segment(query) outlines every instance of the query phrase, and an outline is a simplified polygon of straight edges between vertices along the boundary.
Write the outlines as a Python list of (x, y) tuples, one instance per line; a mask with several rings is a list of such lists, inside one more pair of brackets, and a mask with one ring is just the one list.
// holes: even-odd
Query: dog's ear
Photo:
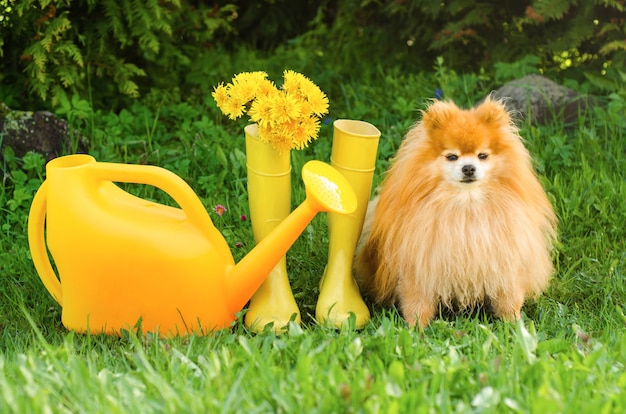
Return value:
[(432, 130), (441, 128), (447, 124), (459, 113), (459, 109), (453, 102), (440, 101), (436, 101), (423, 112), (422, 123), (427, 130)]
[(490, 96), (488, 96), (483, 103), (478, 106), (475, 111), (479, 119), (485, 123), (498, 126), (505, 126), (510, 124), (511, 120), (505, 106), (501, 102), (492, 100)]

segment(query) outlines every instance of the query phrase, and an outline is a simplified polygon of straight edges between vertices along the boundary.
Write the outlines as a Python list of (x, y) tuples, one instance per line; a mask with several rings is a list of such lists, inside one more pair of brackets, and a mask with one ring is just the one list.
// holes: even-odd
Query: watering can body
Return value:
[[(69, 330), (111, 333), (118, 333), (123, 329), (133, 329), (139, 322), (143, 330), (171, 334), (209, 331), (227, 326), (236, 318), (224, 294), (225, 278), (209, 275), (226, 275), (234, 265), (230, 250), (193, 193), (180, 178), (160, 167), (99, 163), (88, 155), (73, 155), (52, 160), (47, 166), (47, 178), (35, 197), (29, 220), (29, 238), (34, 263), (45, 285), (53, 296), (62, 306), (62, 322)], [(184, 209), (172, 207), (141, 199), (121, 189), (112, 181), (129, 182), (155, 185), (171, 195)], [(45, 218), (47, 245), (59, 274), (58, 280), (48, 260), (43, 239), (43, 222)]]
[[(203, 334), (229, 326), (265, 278), (317, 212), (334, 209), (314, 201), (304, 202), (269, 236), (236, 265), (225, 240), (213, 224), (202, 204), (193, 191), (182, 179), (169, 171), (155, 166), (135, 165), (97, 162), (90, 155), (71, 155), (51, 160), (46, 167), (46, 179), (34, 197), (29, 216), (28, 231), (30, 250), (35, 267), (45, 287), (62, 307), (62, 322), (67, 329), (80, 332), (119, 334), (124, 330), (140, 329), (144, 332), (157, 332), (162, 336), (192, 333)], [(123, 190), (115, 182), (152, 185), (166, 192), (181, 208), (172, 207), (139, 198)], [(346, 215), (357, 207), (352, 191), (348, 184)], [(49, 249), (58, 273), (58, 278), (48, 256)]]

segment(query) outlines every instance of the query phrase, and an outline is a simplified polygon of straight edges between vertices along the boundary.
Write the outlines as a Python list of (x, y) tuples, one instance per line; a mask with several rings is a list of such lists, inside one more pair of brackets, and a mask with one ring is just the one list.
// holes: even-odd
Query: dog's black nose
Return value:
[(475, 166), (471, 164), (470, 164), (462, 166), (462, 170), (463, 174), (467, 177), (472, 177), (474, 174), (476, 170)]

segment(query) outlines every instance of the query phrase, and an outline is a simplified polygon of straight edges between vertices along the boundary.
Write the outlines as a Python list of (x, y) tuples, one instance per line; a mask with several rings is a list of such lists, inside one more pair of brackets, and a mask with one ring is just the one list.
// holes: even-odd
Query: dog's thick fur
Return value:
[(364, 295), (380, 305), (398, 303), (401, 313), (410, 325), (426, 326), (436, 313), (439, 304), (452, 308), (466, 308), (488, 301), (496, 316), (511, 320), (521, 318), (521, 308), (526, 298), (540, 294), (546, 287), (553, 270), (551, 252), (556, 236), (556, 215), (532, 167), (530, 155), (503, 105), (488, 98), (482, 104), (472, 110), (461, 110), (452, 102), (435, 101), (423, 114), (422, 120), (410, 130), (401, 145), (384, 180), (378, 196), (370, 202), (355, 260), (355, 276)]

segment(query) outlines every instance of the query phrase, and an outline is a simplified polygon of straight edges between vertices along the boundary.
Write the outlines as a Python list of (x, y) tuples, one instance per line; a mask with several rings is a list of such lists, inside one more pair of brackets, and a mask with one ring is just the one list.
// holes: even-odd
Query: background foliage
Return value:
[(62, 100), (76, 94), (96, 108), (119, 108), (131, 99), (174, 83), (181, 86), (183, 96), (197, 89), (227, 54), (243, 47), (268, 53), (279, 48), (301, 58), (298, 69), (308, 72), (330, 70), (338, 76), (359, 76), (363, 72), (400, 67), (408, 71), (430, 70), (437, 57), (442, 57), (450, 69), (459, 72), (483, 70), (492, 75), (499, 64), (523, 61), (529, 69), (583, 82), (589, 80), (595, 89), (623, 89), (626, 76), (621, 68), (626, 61), (626, 17), (623, 0), (504, 0), (452, 0), (445, 2), (428, 1), (332, 0), (295, 2), (284, 0), (239, 0), (206, 2), (179, 0), (0, 0), (0, 99), (23, 106), (59, 106)]
[[(1, 81), (4, 87), (13, 88), (13, 92), (25, 87), (33, 95), (52, 106), (58, 106), (62, 98), (69, 93), (94, 100), (97, 106), (108, 107), (119, 105), (118, 95), (137, 98), (141, 88), (162, 87), (176, 83), (181, 75), (192, 65), (192, 59), (205, 48), (210, 47), (215, 32), (229, 30), (229, 22), (234, 18), (235, 6), (209, 6), (176, 0), (102, 0), (3, 0), (0, 6), (1, 15), (0, 30), (2, 63), (0, 67)], [(95, 96), (89, 95), (96, 90)]]

